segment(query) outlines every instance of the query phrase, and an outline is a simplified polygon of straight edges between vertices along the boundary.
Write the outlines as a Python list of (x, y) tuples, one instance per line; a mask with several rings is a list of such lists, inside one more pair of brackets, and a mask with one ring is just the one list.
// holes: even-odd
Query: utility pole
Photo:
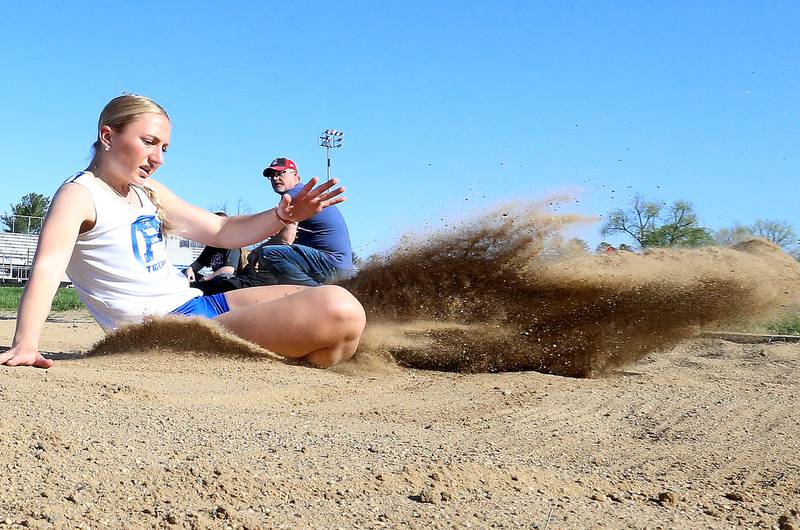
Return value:
[(342, 147), (343, 138), (344, 132), (339, 130), (327, 129), (320, 136), (320, 146), (326, 147), (327, 171), (327, 180), (330, 180), (331, 176), (331, 161), (330, 150), (333, 148), (338, 148)]

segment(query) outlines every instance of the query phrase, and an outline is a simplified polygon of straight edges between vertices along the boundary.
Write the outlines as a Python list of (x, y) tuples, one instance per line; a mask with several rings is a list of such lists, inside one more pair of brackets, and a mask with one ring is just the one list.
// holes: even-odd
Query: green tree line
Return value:
[(727, 246), (757, 237), (767, 239), (800, 259), (800, 247), (797, 234), (788, 222), (775, 219), (757, 219), (750, 225), (737, 225), (720, 229), (715, 231), (701, 225), (693, 205), (687, 200), (676, 200), (671, 204), (647, 199), (637, 194), (632, 198), (628, 207), (613, 210), (608, 215), (601, 231), (604, 236), (613, 235), (623, 235), (629, 237), (637, 248), (642, 249), (653, 247), (693, 247), (713, 244)]

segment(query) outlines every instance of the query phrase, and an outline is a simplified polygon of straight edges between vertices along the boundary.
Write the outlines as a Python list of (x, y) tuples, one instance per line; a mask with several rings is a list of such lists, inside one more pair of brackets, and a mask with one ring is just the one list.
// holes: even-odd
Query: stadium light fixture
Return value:
[(331, 176), (331, 161), (330, 150), (333, 148), (341, 148), (342, 146), (344, 132), (339, 130), (331, 129), (326, 129), (320, 136), (320, 146), (325, 147), (326, 149), (327, 171), (327, 180), (330, 180)]

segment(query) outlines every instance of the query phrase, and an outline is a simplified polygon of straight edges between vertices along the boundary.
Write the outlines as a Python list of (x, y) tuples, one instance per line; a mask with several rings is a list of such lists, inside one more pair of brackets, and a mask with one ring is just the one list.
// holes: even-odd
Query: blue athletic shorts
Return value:
[(169, 314), (189, 316), (199, 316), (210, 319), (227, 312), (230, 310), (223, 292), (213, 295), (203, 296), (199, 296), (188, 301), (179, 307), (170, 312)]

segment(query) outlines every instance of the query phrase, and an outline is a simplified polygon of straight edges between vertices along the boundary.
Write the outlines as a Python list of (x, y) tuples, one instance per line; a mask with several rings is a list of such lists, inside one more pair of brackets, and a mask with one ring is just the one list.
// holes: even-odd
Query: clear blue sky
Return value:
[[(325, 174), (325, 157), (317, 138), (326, 127), (346, 130), (344, 149), (334, 152), (333, 169), (347, 186), (349, 200), (343, 207), (356, 251), (362, 256), (391, 246), (401, 234), (516, 197), (536, 198), (560, 189), (583, 189), (574, 211), (598, 216), (625, 204), (635, 190), (654, 200), (691, 199), (704, 225), (716, 228), (761, 217), (786, 220), (800, 231), (800, 60), (800, 6), (797, 2), (707, 1), (458, 2), (140, 2), (66, 2), (0, 3), (0, 32), (3, 36), (0, 112), (2, 119), (0, 211), (30, 191), (51, 195), (63, 179), (86, 166), (99, 112), (107, 101), (125, 91), (148, 95), (168, 108), (173, 124), (171, 149), (157, 177), (185, 198), (204, 207), (242, 200), (256, 209), (271, 207), (277, 200), (260, 173), (273, 156), (286, 155), (298, 162), (302, 177)], [(599, 241), (598, 224), (580, 234), (594, 244)]]

